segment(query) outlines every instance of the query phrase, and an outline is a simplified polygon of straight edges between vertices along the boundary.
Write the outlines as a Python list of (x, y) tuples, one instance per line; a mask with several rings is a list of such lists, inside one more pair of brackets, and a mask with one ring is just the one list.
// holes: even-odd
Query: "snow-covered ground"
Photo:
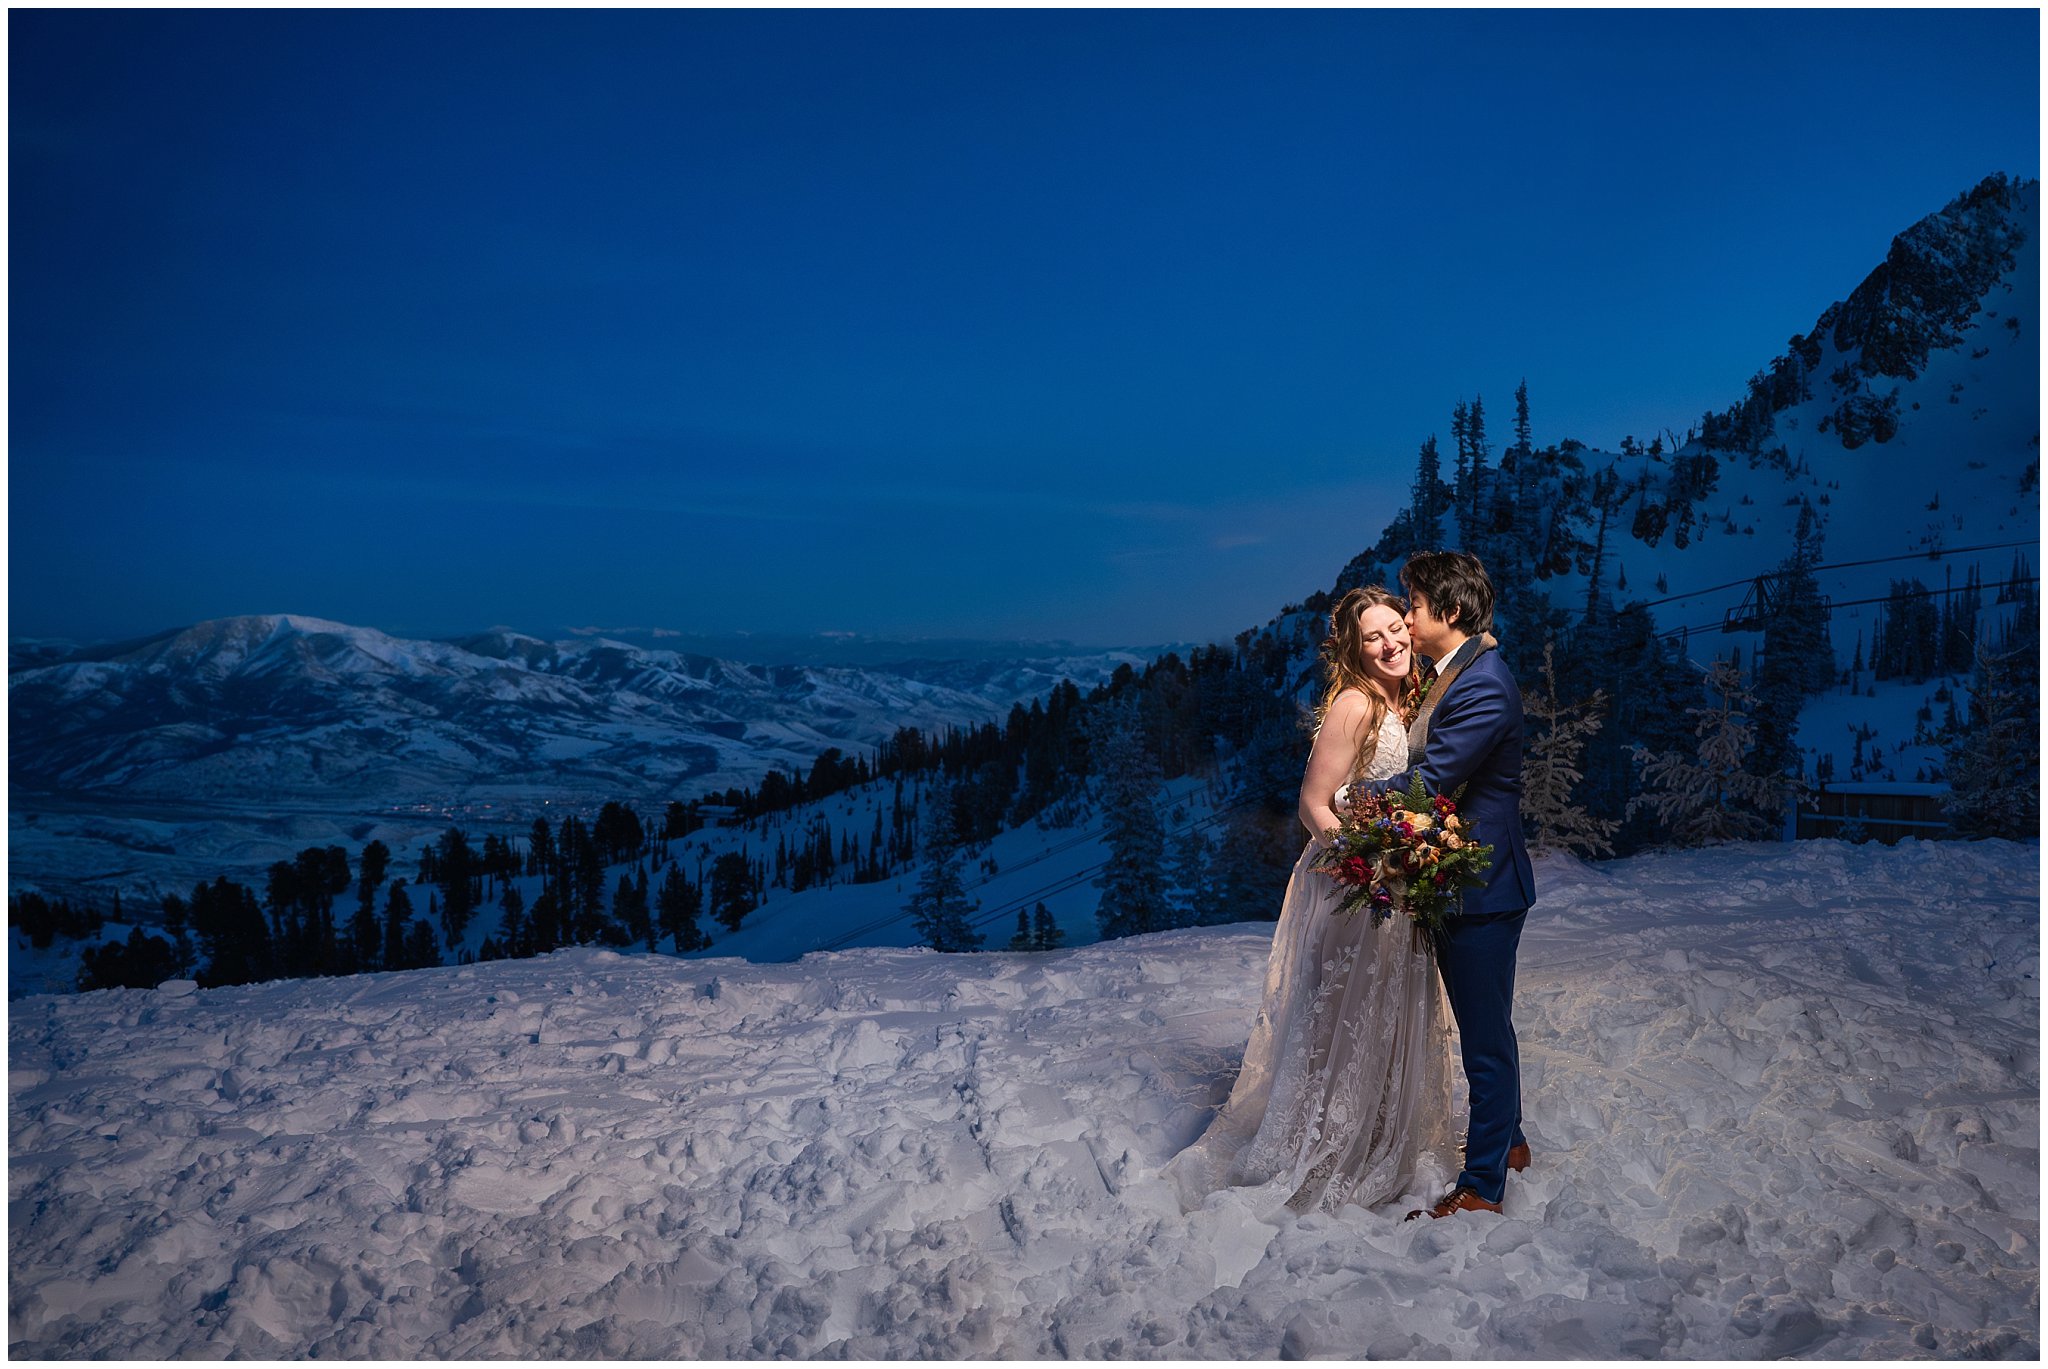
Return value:
[(2038, 844), (1800, 844), (1647, 855), (1597, 866), (1549, 860), (1523, 949), (1518, 1008), (1534, 1166), (1509, 1184), (1506, 1214), (1403, 1224), (1410, 1201), (1299, 1219), (1227, 1191), (1185, 1216), (1156, 1174), (1223, 1098), (1255, 1010), (1269, 926), (1190, 930), (1054, 953), (957, 956), (877, 947), (771, 964), (564, 952), (541, 960), (208, 991), (132, 991), (17, 1000), (10, 1016), (10, 1352), (26, 1356), (938, 1356), (2033, 1357), (2038, 1349)]

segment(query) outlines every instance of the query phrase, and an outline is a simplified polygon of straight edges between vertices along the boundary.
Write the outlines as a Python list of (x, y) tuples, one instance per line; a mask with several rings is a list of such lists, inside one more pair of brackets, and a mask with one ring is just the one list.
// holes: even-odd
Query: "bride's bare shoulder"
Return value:
[(1354, 688), (1346, 688), (1338, 693), (1330, 702), (1323, 717), (1323, 725), (1328, 726), (1333, 724), (1343, 727), (1350, 728), (1363, 721), (1369, 710), (1369, 702), (1362, 690)]

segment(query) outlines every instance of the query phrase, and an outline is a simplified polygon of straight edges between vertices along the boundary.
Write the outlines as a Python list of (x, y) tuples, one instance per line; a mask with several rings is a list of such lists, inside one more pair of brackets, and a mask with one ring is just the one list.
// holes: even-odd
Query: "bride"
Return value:
[(1336, 604), (1324, 650), (1328, 682), (1301, 791), (1299, 816), (1312, 835), (1290, 878), (1273, 940), (1262, 1001), (1232, 1093), (1205, 1133), (1166, 1167), (1187, 1211), (1220, 1187), (1271, 1184), (1297, 1212), (1384, 1203), (1410, 1190), (1419, 1157), (1447, 1140), (1451, 1079), (1442, 989), (1425, 939), (1403, 915), (1382, 920), (1336, 911), (1341, 891), (1332, 879), (1308, 866), (1338, 822), (1334, 802), (1347, 780), (1392, 778), (1408, 766), (1406, 723), (1420, 704), (1423, 677), (1409, 642), (1402, 601), (1382, 587), (1353, 588)]

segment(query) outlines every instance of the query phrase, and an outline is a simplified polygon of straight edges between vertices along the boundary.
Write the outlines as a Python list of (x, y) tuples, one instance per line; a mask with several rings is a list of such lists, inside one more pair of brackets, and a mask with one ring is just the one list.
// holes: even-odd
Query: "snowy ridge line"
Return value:
[[(1961, 593), (1963, 591), (1947, 587), (1939, 587), (1917, 592), (1904, 592), (1896, 596), (1890, 594), (1862, 599), (1836, 601), (1830, 600), (1828, 610), (1831, 617), (1835, 609), (1891, 602), (1894, 597), (1906, 599), (1930, 598), (1941, 595)], [(1719, 630), (1724, 624), (1714, 623), (1696, 627), (1682, 627), (1652, 634), (1659, 638), (1706, 633)], [(2039, 584), (2039, 575), (2034, 575), (2021, 580), (2001, 580), (1999, 584), (2034, 585)]]
[[(1818, 564), (1810, 568), (1814, 571), (1843, 569), (1908, 560), (1939, 561), (1949, 557), (1987, 550), (2039, 545), (2039, 538), (2009, 542), (1986, 544), (1970, 547), (1950, 548), (1841, 562)], [(1648, 601), (1629, 600), (1625, 606), (1648, 608), (1751, 584), (1758, 577), (1751, 576), (1723, 584)]]

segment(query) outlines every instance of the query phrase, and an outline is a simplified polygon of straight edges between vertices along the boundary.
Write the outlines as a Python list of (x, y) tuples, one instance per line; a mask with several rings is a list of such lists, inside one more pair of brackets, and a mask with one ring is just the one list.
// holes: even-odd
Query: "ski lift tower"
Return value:
[(1768, 575), (1754, 578), (1738, 607), (1726, 611), (1722, 632), (1761, 631), (1768, 619), (1776, 613), (1780, 600), (1776, 576)]
[[(1783, 573), (1758, 576), (1751, 583), (1741, 603), (1735, 608), (1725, 611), (1723, 629), (1725, 633), (1763, 630), (1769, 620), (1782, 610), (1784, 596)], [(1815, 602), (1823, 616), (1831, 616), (1831, 599), (1825, 595), (1817, 595)]]

